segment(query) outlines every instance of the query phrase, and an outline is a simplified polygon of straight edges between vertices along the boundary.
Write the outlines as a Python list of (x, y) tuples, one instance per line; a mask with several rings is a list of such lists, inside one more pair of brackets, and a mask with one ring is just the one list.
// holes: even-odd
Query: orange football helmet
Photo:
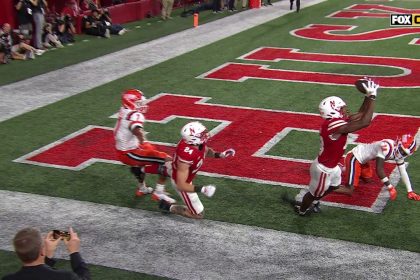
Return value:
[(147, 101), (146, 97), (144, 95), (140, 90), (136, 89), (127, 89), (129, 90), (125, 90), (122, 94), (122, 103), (123, 107), (128, 109), (135, 110), (141, 113), (146, 113), (148, 108), (147, 104), (146, 106)]

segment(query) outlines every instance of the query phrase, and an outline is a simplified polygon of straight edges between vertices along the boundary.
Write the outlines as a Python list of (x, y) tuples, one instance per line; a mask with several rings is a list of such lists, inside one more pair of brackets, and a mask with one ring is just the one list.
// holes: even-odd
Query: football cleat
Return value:
[(321, 211), (320, 206), (320, 202), (318, 201), (314, 203), (311, 205), (312, 212), (316, 213), (320, 213)]
[(393, 201), (396, 199), (397, 195), (397, 189), (396, 191), (395, 187), (390, 187), (392, 188), (388, 189), (390, 195), (390, 199)]
[(143, 195), (151, 194), (153, 192), (153, 188), (149, 187), (144, 187), (140, 188), (137, 188), (136, 193), (135, 191), (135, 196), (138, 197), (145, 196)]
[(420, 195), (412, 191), (410, 193), (409, 191), (407, 195), (408, 199), (413, 200), (420, 201)]
[(155, 191), (156, 192), (153, 192), (151, 197), (153, 201), (158, 201), (158, 202), (163, 200), (168, 203), (170, 204), (174, 204), (176, 201), (176, 200), (172, 198), (168, 195), (165, 193), (159, 193)]
[(295, 207), (295, 211), (297, 212), (299, 216), (308, 216), (310, 213), (310, 208), (306, 209), (306, 211), (304, 211), (304, 212), (300, 210), (300, 207), (302, 206), (298, 205), (293, 206)]
[(172, 204), (171, 204), (164, 200), (160, 200), (159, 206), (159, 210), (160, 209), (164, 211), (169, 213), (170, 212), (170, 208)]

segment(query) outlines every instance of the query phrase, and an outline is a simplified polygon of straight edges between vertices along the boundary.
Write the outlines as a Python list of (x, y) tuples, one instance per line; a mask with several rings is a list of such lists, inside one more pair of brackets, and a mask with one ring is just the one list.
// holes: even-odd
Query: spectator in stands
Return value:
[(110, 38), (110, 30), (101, 22), (103, 21), (98, 20), (94, 15), (100, 11), (96, 10), (93, 10), (91, 14), (87, 16), (84, 16), (82, 22), (82, 31), (87, 34), (90, 35), (99, 36), (107, 38)]
[(44, 28), (43, 39), (43, 46), (46, 48), (63, 48), (63, 46), (57, 35), (53, 30), (53, 27), (51, 23), (47, 23)]
[(99, 1), (95, 0), (83, 0), (80, 5), (80, 9), (83, 11), (94, 10), (99, 10), (101, 8), (100, 3)]
[(75, 32), (76, 34), (76, 30), (73, 24), (73, 21), (71, 16), (67, 15), (64, 16), (56, 19), (56, 21), (55, 25), (53, 29), (54, 32), (57, 36), (59, 40), (62, 44), (68, 44), (73, 43), (75, 42), (74, 37)]
[(0, 64), (7, 64), (8, 62), (8, 60), (5, 52), (4, 51), (3, 47), (0, 43)]
[(6, 36), (1, 36), (0, 34), (0, 64), (7, 64), (9, 61), (10, 48), (8, 43), (7, 40)]
[(223, 0), (213, 0), (213, 13), (218, 13), (222, 12), (221, 9), (221, 1)]
[(229, 12), (233, 12), (237, 11), (236, 7), (235, 6), (235, 0), (229, 0), (228, 3), (228, 8)]
[(18, 1), (15, 6), (15, 7), (17, 11), (18, 25), (19, 23), (19, 29), (22, 35), (27, 39), (31, 39), (32, 33), (32, 16), (31, 3), (27, 0), (18, 0)]
[(61, 12), (61, 15), (64, 16), (66, 15), (71, 16), (73, 21), (77, 18), (76, 17), (80, 14), (80, 9), (76, 0), (68, 0), (65, 2), (65, 6)]
[(34, 59), (35, 55), (41, 55), (46, 51), (37, 49), (23, 42), (23, 35), (11, 31), (11, 27), (9, 23), (4, 23), (0, 31), (0, 37), (1, 37), (6, 50), (6, 53), (10, 53), (10, 57), (13, 59), (18, 60)]
[(102, 22), (102, 23), (110, 32), (110, 34), (115, 35), (123, 35), (127, 30), (121, 25), (117, 24), (113, 24), (108, 10), (103, 8), (102, 12), (98, 10), (93, 10), (92, 12), (92, 16), (98, 21)]
[(265, 0), (263, 1), (262, 2), (263, 6), (268, 6), (268, 5), (272, 6), (271, 0)]
[[(6, 276), (1, 279), (6, 280), (46, 279), (64, 280), (67, 279), (77, 280), (76, 279), (90, 280), (90, 276), (89, 269), (79, 253), (80, 249), (80, 240), (76, 232), (73, 231), (71, 227), (69, 230), (70, 236), (68, 240), (58, 236), (54, 236), (52, 231), (48, 233), (45, 239), (43, 239), (39, 230), (34, 228), (24, 228), (17, 233), (13, 239), (13, 243), (16, 254), (23, 264), (22, 268), (17, 272)], [(53, 258), (56, 248), (62, 239), (63, 239), (69, 253), (73, 272), (60, 270), (53, 269), (56, 262)]]
[(242, 9), (247, 9), (248, 5), (248, 0), (242, 0)]
[[(299, 12), (300, 10), (300, 0), (296, 0), (296, 12)], [(294, 9), (293, 8), (293, 4), (294, 0), (290, 0), (290, 10)]]
[(44, 15), (46, 11), (47, 5), (48, 5), (46, 0), (29, 0), (31, 3), (32, 14), (35, 27), (35, 31), (34, 46), (38, 49), (43, 49), (42, 40), (42, 33), (44, 25), (45, 19)]
[(163, 20), (172, 19), (171, 14), (174, 2), (174, 0), (162, 0), (162, 6), (161, 17)]

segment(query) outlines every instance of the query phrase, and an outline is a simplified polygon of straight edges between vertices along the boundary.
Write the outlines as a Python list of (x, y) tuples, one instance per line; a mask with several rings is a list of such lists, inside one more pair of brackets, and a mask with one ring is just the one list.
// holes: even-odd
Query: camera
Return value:
[(70, 15), (66, 14), (64, 17), (64, 21), (66, 24), (73, 23), (73, 19)]
[(58, 239), (60, 238), (64, 239), (68, 241), (70, 240), (70, 233), (66, 231), (58, 230), (53, 230), (53, 237), (54, 239)]

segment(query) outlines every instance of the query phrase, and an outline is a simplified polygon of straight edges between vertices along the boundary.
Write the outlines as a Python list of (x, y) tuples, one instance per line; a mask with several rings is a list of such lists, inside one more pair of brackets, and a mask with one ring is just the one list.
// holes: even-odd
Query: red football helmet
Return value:
[(128, 109), (135, 110), (141, 113), (146, 113), (148, 108), (146, 104), (146, 98), (140, 90), (136, 89), (127, 89), (129, 90), (125, 90), (122, 94), (122, 103), (123, 107)]
[(401, 156), (402, 157), (406, 157), (411, 155), (417, 150), (416, 139), (410, 134), (405, 134), (397, 138), (397, 144), (395, 150), (395, 152)]

